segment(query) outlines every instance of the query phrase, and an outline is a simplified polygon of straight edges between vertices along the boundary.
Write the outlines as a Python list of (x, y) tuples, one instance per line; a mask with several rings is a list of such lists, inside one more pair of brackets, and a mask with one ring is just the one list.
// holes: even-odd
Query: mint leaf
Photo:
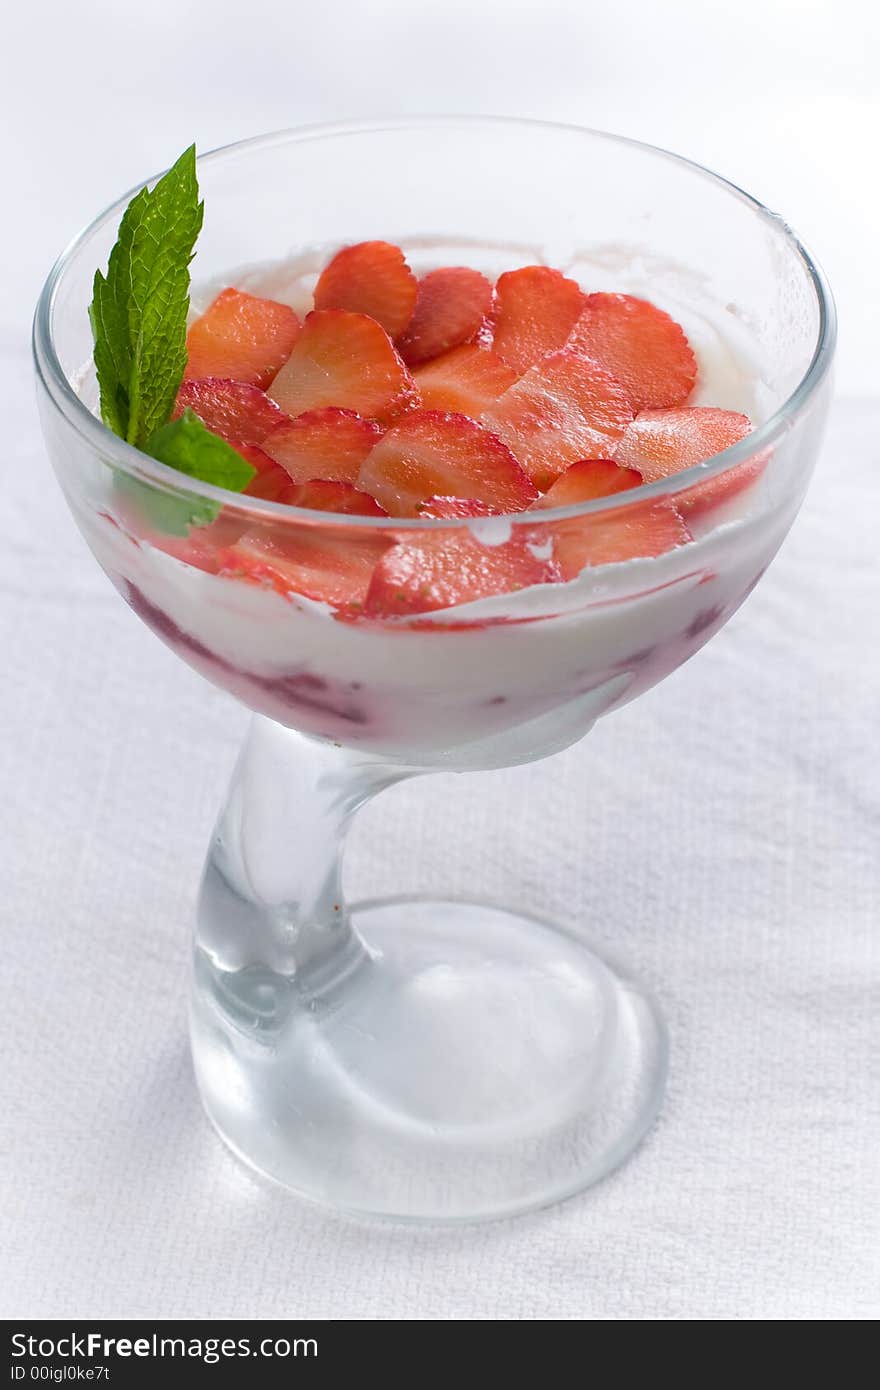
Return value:
[[(195, 171), (195, 147), (191, 145), (153, 188), (141, 190), (125, 210), (105, 275), (96, 271), (90, 311), (102, 420), (118, 435), (184, 475), (234, 491), (243, 491), (257, 471), (225, 440), (209, 431), (190, 409), (177, 420), (169, 421), (186, 365), (186, 324), (189, 301), (189, 266), (203, 217)], [(115, 485), (131, 498), (154, 528), (184, 536), (192, 526), (208, 525), (220, 512), (220, 503), (149, 485), (120, 471)]]
[(96, 271), (90, 317), (95, 344), (94, 355), (104, 424), (130, 443), (142, 448), (170, 416), (186, 363), (186, 322), (189, 303), (189, 266), (202, 222), (203, 204), (198, 201), (194, 146), (189, 147), (152, 189), (143, 189), (133, 199), (122, 218), (117, 241), (110, 254), (106, 276)]
[[(146, 451), (161, 462), (190, 477), (233, 491), (243, 491), (257, 471), (225, 440), (208, 430), (192, 410), (186, 409), (181, 416), (158, 429), (147, 442)], [(146, 484), (121, 472), (116, 478), (116, 486), (136, 502), (141, 513), (156, 530), (175, 535), (186, 535), (191, 527), (209, 525), (220, 513), (221, 505), (212, 500), (164, 490), (154, 484)]]
[(256, 469), (231, 445), (208, 429), (191, 409), (187, 408), (180, 417), (162, 426), (149, 439), (146, 449), (153, 457), (189, 476), (228, 490), (241, 492), (256, 474)]
[(135, 509), (141, 521), (155, 531), (163, 534), (185, 537), (193, 527), (207, 526), (217, 518), (220, 508), (216, 502), (181, 493), (165, 492), (154, 484), (147, 484), (125, 473), (117, 472), (114, 481), (115, 488)]

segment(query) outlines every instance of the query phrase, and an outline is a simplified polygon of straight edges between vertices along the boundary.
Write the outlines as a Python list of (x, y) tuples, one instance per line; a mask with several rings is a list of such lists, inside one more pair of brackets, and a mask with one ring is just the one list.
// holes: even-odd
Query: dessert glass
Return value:
[[(303, 249), (384, 236), (402, 244), (416, 269), (451, 261), (496, 272), (542, 258), (593, 287), (641, 293), (682, 316), (702, 315), (710, 403), (726, 406), (731, 376), (748, 380), (758, 402), (756, 431), (714, 459), (632, 493), (554, 512), (472, 522), (344, 517), (245, 499), (185, 478), (120, 441), (97, 420), (87, 307), (95, 268), (105, 264), (127, 197), (103, 213), (62, 256), (45, 286), (35, 318), (35, 353), (42, 422), (52, 463), (78, 525), (107, 574), (137, 614), (183, 659), (255, 713), (207, 858), (196, 922), (191, 1016), (194, 1065), (206, 1111), (226, 1142), (252, 1166), (306, 1197), (344, 1210), (407, 1219), (456, 1220), (497, 1216), (549, 1203), (591, 1185), (627, 1157), (652, 1122), (661, 1099), (668, 1051), (662, 1020), (640, 988), (586, 945), (581, 921), (544, 922), (505, 904), (411, 898), (345, 904), (340, 857), (354, 811), (389, 784), (433, 770), (473, 770), (522, 763), (558, 752), (693, 654), (739, 606), (770, 562), (802, 502), (829, 405), (834, 309), (822, 274), (784, 222), (725, 180), (667, 152), (592, 131), (523, 121), (457, 118), (350, 124), (285, 132), (224, 148), (198, 160), (207, 212), (193, 277), (195, 283), (280, 284), (236, 273), (256, 252), (277, 264)], [(524, 526), (585, 532), (658, 498), (689, 499), (721, 478), (753, 481), (693, 524), (694, 541), (659, 557), (586, 569), (579, 578), (410, 619), (344, 620), (321, 606), (191, 564), (162, 550), (131, 506), (132, 487), (160, 502), (223, 503), (223, 518), (262, 537), (369, 557), (399, 535), (469, 536), (492, 546)], [(711, 380), (716, 344), (739, 344)]]

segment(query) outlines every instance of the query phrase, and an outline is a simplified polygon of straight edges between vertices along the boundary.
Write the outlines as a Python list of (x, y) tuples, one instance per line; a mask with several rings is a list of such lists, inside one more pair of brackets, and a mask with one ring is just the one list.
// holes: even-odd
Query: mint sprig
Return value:
[[(233, 447), (209, 430), (189, 409), (177, 420), (170, 419), (187, 362), (186, 331), (189, 305), (190, 265), (203, 218), (203, 203), (199, 201), (194, 145), (189, 147), (152, 189), (142, 189), (129, 204), (121, 220), (117, 240), (110, 253), (106, 275), (96, 271), (90, 311), (102, 421), (117, 435), (186, 475), (234, 491), (242, 491), (256, 472)], [(127, 478), (125, 489), (136, 494), (154, 526), (183, 535), (190, 525), (207, 525), (220, 512), (218, 503), (161, 493), (148, 485)]]
[(90, 315), (95, 342), (95, 357), (104, 423), (129, 442), (142, 448), (154, 431), (168, 420), (186, 364), (186, 323), (189, 304), (189, 268), (203, 216), (195, 170), (195, 146), (190, 146), (152, 189), (142, 189), (129, 204), (120, 224), (118, 239), (111, 252), (106, 275), (96, 271)]

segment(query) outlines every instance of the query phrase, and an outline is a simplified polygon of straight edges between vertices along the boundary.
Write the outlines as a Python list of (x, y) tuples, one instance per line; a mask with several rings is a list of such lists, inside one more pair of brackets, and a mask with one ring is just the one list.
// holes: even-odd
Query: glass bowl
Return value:
[[(470, 770), (505, 766), (555, 754), (696, 652), (743, 602), (785, 537), (806, 490), (827, 415), (835, 331), (832, 300), (820, 271), (784, 222), (724, 179), (673, 155), (629, 140), (576, 128), (514, 120), (448, 118), (349, 124), (284, 132), (222, 149), (198, 160), (207, 217), (194, 264), (195, 299), (225, 282), (286, 296), (276, 268), (297, 257), (286, 295), (293, 303), (307, 273), (337, 245), (380, 236), (402, 244), (415, 270), (453, 261), (493, 273), (543, 260), (593, 288), (644, 294), (684, 322), (707, 378), (695, 401), (735, 407), (747, 391), (757, 429), (713, 459), (623, 495), (568, 508), (471, 521), (339, 516), (244, 498), (185, 478), (117, 439), (98, 420), (87, 308), (95, 268), (105, 265), (128, 194), (79, 236), (52, 271), (36, 310), (35, 353), (42, 424), (55, 473), (88, 544), (131, 608), (183, 659), (255, 712), (206, 863), (196, 926), (191, 1019), (196, 1076), (208, 1114), (227, 1143), (251, 1165), (302, 1195), (342, 1209), (403, 1219), (458, 1220), (497, 1216), (548, 1203), (592, 1184), (630, 1153), (657, 1113), (667, 1064), (664, 1026), (644, 992), (585, 945), (581, 922), (545, 923), (508, 906), (461, 900), (392, 899), (347, 907), (341, 889), (341, 852), (351, 814), (386, 785), (433, 769)], [(394, 617), (370, 609), (368, 584), (379, 556), (400, 545), (469, 563), (486, 549), (528, 543), (537, 556), (563, 538), (595, 559), (575, 578)], [(631, 526), (672, 499), (692, 537), (664, 553), (602, 563), (608, 527)], [(315, 569), (340, 581), (338, 605), (315, 601), (309, 584)], [(169, 507), (183, 522), (171, 538), (153, 523)]]

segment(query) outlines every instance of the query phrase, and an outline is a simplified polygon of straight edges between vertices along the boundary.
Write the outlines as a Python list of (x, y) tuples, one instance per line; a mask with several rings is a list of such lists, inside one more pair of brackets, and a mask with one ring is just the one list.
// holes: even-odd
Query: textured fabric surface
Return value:
[(201, 859), (247, 717), (152, 639), (113, 592), (80, 541), (42, 455), (24, 355), (18, 349), (3, 359), (21, 414), (3, 496), (5, 546), (0, 551), (0, 641), (6, 660), (0, 691), (3, 974), (0, 1038), (0, 1311), (5, 1316), (204, 1316), (475, 1319), (866, 1318), (880, 1314), (880, 1117), (876, 718), (880, 405), (839, 402), (815, 485), (783, 552), (743, 609), (695, 660), (565, 754), (529, 768), (465, 777), (435, 776), (390, 790), (363, 813), (352, 838), (346, 875), (352, 895), (413, 889), (475, 891), (569, 921), (635, 968), (660, 999), (672, 1029), (672, 1075), (661, 1119), (635, 1158), (592, 1192), (546, 1212), (496, 1224), (443, 1231), (355, 1223), (325, 1215), (256, 1180), (224, 1151), (201, 1114), (188, 1061), (185, 1018), (190, 918)]

